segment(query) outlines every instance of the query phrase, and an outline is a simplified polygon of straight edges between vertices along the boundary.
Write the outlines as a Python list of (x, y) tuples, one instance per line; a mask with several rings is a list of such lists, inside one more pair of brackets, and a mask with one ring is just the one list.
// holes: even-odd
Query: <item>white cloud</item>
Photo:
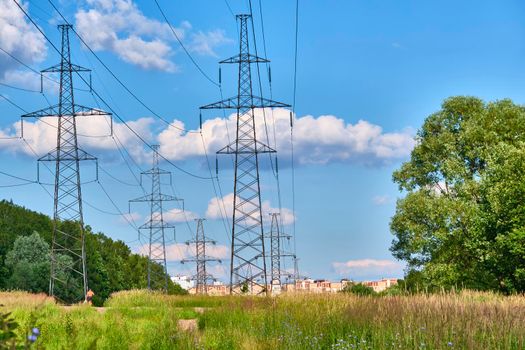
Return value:
[[(191, 264), (170, 264), (168, 267), (168, 273), (172, 276), (182, 275), (183, 276), (195, 276), (196, 272), (195, 265)], [(223, 263), (221, 264), (208, 264), (206, 267), (207, 273), (211, 275), (216, 279), (226, 281), (229, 279), (229, 273), (228, 268), (230, 267)]]
[[(32, 121), (28, 119), (23, 122), (23, 129), (24, 137), (29, 145), (19, 140), (2, 140), (3, 149), (17, 153), (23, 153), (34, 157), (33, 149), (39, 156), (53, 150), (56, 146), (58, 118), (54, 117), (48, 117)], [(115, 151), (117, 146), (111, 137), (91, 137), (94, 136), (105, 136), (111, 133), (110, 125), (108, 117), (96, 116), (77, 117), (77, 128), (79, 136), (79, 147), (89, 152), (93, 152), (100, 156), (100, 151)], [(149, 161), (150, 158), (144, 149), (143, 145), (123, 123), (113, 122), (113, 133), (126, 148), (136, 161)], [(150, 129), (153, 122), (153, 118), (140, 118), (134, 121), (127, 121), (128, 125), (144, 138), (147, 140), (152, 140), (152, 133)], [(17, 121), (4, 130), (0, 130), (0, 137), (16, 136), (20, 136), (22, 132), (22, 125), (20, 121)]]
[[(12, 0), (0, 0), (0, 47), (27, 64), (32, 64), (44, 60), (47, 53), (47, 48), (45, 44), (45, 40), (38, 31), (31, 23), (27, 21), (24, 15)], [(7, 72), (20, 66), (17, 62), (3, 52), (0, 52), (0, 79), (3, 80)], [(21, 4), (26, 10), (29, 10), (29, 5), (22, 1)]]
[(403, 275), (403, 265), (398, 262), (390, 260), (363, 259), (359, 260), (351, 260), (344, 262), (335, 262), (331, 264), (337, 274), (355, 279), (366, 278), (376, 278), (399, 277)]
[[(354, 124), (347, 123), (343, 120), (334, 116), (321, 116), (317, 118), (309, 115), (295, 119), (294, 144), (296, 164), (303, 165), (313, 164), (322, 165), (339, 162), (363, 164), (369, 166), (379, 166), (408, 157), (414, 145), (412, 131), (407, 129), (401, 132), (384, 132), (380, 126), (361, 120)], [(204, 159), (204, 149), (199, 133), (186, 133), (174, 127), (184, 128), (184, 122), (175, 119), (171, 127), (164, 128), (156, 137), (160, 147), (160, 154), (173, 161), (179, 161), (191, 159)], [(83, 137), (84, 135), (97, 136), (109, 135), (109, 125), (99, 117), (90, 116), (77, 119), (80, 147), (92, 151), (116, 150), (115, 142), (109, 137), (103, 138)], [(24, 135), (32, 147), (40, 154), (50, 151), (56, 142), (56, 117), (36, 121), (26, 120), (24, 124)], [(277, 147), (273, 143), (273, 135), (270, 135), (271, 146), (279, 151), (281, 167), (289, 165), (290, 154), (289, 111), (284, 109), (277, 109), (273, 111), (266, 110), (269, 131), (273, 131), (273, 120), (275, 120), (276, 141)], [(225, 120), (220, 118), (211, 119), (204, 122), (202, 131), (206, 144), (208, 154), (212, 154), (229, 143), (225, 122), (232, 137), (236, 126), (235, 121), (236, 115), (232, 115)], [(142, 143), (124, 124), (114, 121), (114, 133), (128, 150), (137, 162), (150, 162), (150, 154), (146, 152)], [(146, 140), (153, 142), (155, 137), (152, 131), (154, 124), (154, 118), (144, 117), (126, 123)], [(16, 122), (0, 132), (0, 137), (20, 135), (21, 129), (20, 122)], [(8, 143), (6, 150), (32, 154), (29, 148), (24, 144), (17, 141)], [(256, 131), (265, 142), (265, 129), (262, 119), (262, 110), (256, 110)], [(268, 202), (264, 206), (271, 208)], [(229, 166), (228, 162), (222, 163)]]
[(373, 203), (377, 205), (385, 205), (390, 203), (391, 201), (391, 200), (390, 196), (386, 195), (377, 195), (372, 198)]
[(192, 40), (189, 47), (191, 51), (202, 55), (206, 55), (210, 56), (217, 57), (217, 55), (214, 50), (217, 46), (225, 44), (233, 43), (232, 39), (226, 37), (225, 33), (222, 29), (218, 29), (206, 33), (202, 31), (192, 34)]
[[(189, 259), (195, 256), (195, 244), (188, 245), (181, 243), (176, 243), (174, 244), (166, 245), (166, 261), (179, 261), (185, 259)], [(210, 244), (206, 246), (206, 255), (214, 258), (221, 259), (230, 259), (230, 250), (227, 246), (223, 245), (214, 245)], [(138, 246), (135, 250), (138, 254), (143, 255), (147, 255), (149, 250), (149, 244), (143, 244), (145, 245)], [(156, 248), (153, 244), (151, 248)]]
[[(396, 160), (406, 158), (410, 153), (415, 143), (412, 130), (408, 129), (400, 132), (384, 132), (380, 126), (361, 120), (354, 124), (347, 123), (342, 119), (332, 115), (324, 115), (316, 118), (310, 115), (295, 118), (294, 125), (294, 148), (296, 163), (301, 164), (326, 164), (336, 162), (350, 162), (368, 165), (381, 165)], [(205, 155), (199, 133), (184, 133), (175, 128), (167, 128), (158, 135), (162, 153), (173, 160), (181, 160)], [(274, 110), (267, 109), (265, 113), (272, 146), (278, 150), (281, 160), (287, 160), (291, 153), (289, 115), (289, 110), (279, 108)], [(232, 114), (225, 120), (221, 118), (209, 119), (203, 123), (202, 132), (207, 144), (207, 153), (213, 153), (228, 144), (227, 126), (230, 133), (230, 141), (236, 126), (236, 115)], [(263, 121), (263, 109), (258, 109), (255, 114), (256, 124), (256, 132), (262, 140), (266, 141), (266, 131)], [(277, 145), (273, 145), (273, 134), (274, 124)], [(177, 120), (173, 123), (183, 129), (184, 124)]]
[[(173, 72), (179, 68), (171, 59), (175, 52), (171, 46), (176, 40), (170, 28), (166, 23), (145, 16), (133, 0), (86, 0), (86, 7), (77, 11), (75, 16), (77, 29), (88, 45), (94, 50), (99, 51), (103, 50), (110, 51), (126, 62), (136, 65), (144, 69), (150, 69)], [(214, 48), (232, 41), (226, 38), (222, 30), (214, 30), (209, 32), (199, 31), (191, 34), (191, 40), (187, 45), (189, 50), (203, 55), (215, 55)], [(192, 29), (191, 23), (183, 20), (177, 28), (173, 28), (180, 40), (184, 41)]]
[[(206, 213), (206, 217), (210, 219), (220, 219), (225, 215), (227, 219), (232, 217), (233, 213), (233, 201), (234, 197), (233, 192), (224, 196), (222, 199), (215, 197), (209, 201)], [(266, 225), (271, 224), (271, 218), (269, 214), (279, 212), (279, 209), (272, 207), (269, 201), (262, 201), (262, 209), (263, 221)], [(282, 208), (281, 211), (283, 225), (289, 225), (293, 223), (295, 219), (292, 210), (286, 208)], [(250, 212), (252, 208), (246, 207), (250, 204), (246, 204), (246, 206), (242, 209), (246, 212)]]
[(192, 221), (198, 218), (199, 216), (195, 213), (187, 210), (183, 211), (182, 209), (175, 208), (164, 212), (163, 216), (166, 221), (171, 222), (181, 222)]
[(134, 64), (144, 69), (153, 69), (164, 70), (169, 72), (173, 72), (176, 70), (176, 66), (167, 58), (171, 53), (171, 48), (167, 44), (160, 40), (154, 40), (148, 41), (136, 36), (131, 36), (125, 39), (115, 41), (114, 45), (114, 49), (124, 61)]
[(142, 215), (140, 213), (136, 212), (132, 212), (130, 213), (122, 213), (124, 214), (119, 217), (119, 222), (123, 224), (129, 225), (129, 222), (136, 222), (142, 219)]

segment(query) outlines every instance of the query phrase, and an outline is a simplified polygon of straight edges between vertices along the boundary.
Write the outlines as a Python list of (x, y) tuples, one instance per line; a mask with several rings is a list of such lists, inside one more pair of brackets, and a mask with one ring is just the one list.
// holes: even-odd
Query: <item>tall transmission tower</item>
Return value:
[(196, 294), (207, 294), (208, 290), (208, 281), (214, 280), (214, 277), (210, 274), (208, 274), (206, 269), (207, 263), (215, 261), (221, 263), (222, 260), (206, 255), (206, 247), (210, 244), (216, 245), (216, 241), (207, 239), (207, 238), (204, 232), (203, 221), (205, 220), (200, 218), (195, 220), (197, 224), (195, 239), (186, 241), (187, 245), (195, 244), (195, 255), (193, 258), (181, 260), (181, 263), (194, 262), (196, 263), (196, 273), (195, 277), (196, 283)]
[(283, 270), (282, 268), (283, 264), (282, 264), (285, 257), (295, 257), (295, 255), (284, 251), (283, 246), (284, 246), (283, 242), (286, 238), (288, 240), (292, 237), (283, 233), (280, 228), (279, 213), (270, 213), (271, 219), (271, 228), (269, 236), (270, 242), (270, 252), (271, 270), (270, 281), (272, 294), (279, 294), (281, 291)]
[(63, 24), (58, 26), (61, 32), (62, 43), (60, 63), (42, 71), (42, 73), (60, 73), (60, 87), (58, 104), (41, 110), (23, 115), (22, 118), (35, 118), (54, 117), (58, 119), (57, 138), (56, 149), (39, 158), (39, 162), (55, 162), (53, 231), (51, 251), (51, 262), (49, 294), (65, 301), (77, 301), (85, 299), (88, 288), (86, 262), (85, 239), (81, 190), (80, 161), (98, 161), (95, 157), (82, 150), (78, 146), (76, 116), (105, 116), (111, 114), (100, 110), (75, 104), (74, 100), (73, 79), (72, 73), (89, 72), (91, 70), (71, 63), (69, 33), (72, 26), (68, 24)]
[(220, 62), (220, 64), (238, 64), (238, 91), (236, 96), (211, 104), (200, 107), (202, 109), (232, 109), (237, 111), (236, 140), (220, 150), (216, 154), (235, 154), (233, 214), (230, 280), (230, 294), (247, 291), (253, 294), (267, 293), (267, 283), (264, 238), (260, 190), (259, 165), (259, 153), (275, 153), (276, 151), (258, 140), (256, 134), (254, 110), (258, 108), (291, 107), (286, 104), (255, 96), (252, 89), (251, 63), (268, 63), (267, 59), (250, 54), (248, 23), (251, 19), (250, 15), (242, 14), (236, 16), (240, 23), (239, 54)]
[(168, 277), (166, 259), (166, 250), (165, 229), (175, 229), (175, 226), (165, 221), (163, 215), (163, 203), (173, 201), (182, 201), (182, 199), (162, 193), (161, 184), (161, 175), (168, 175), (171, 183), (171, 172), (163, 170), (159, 168), (159, 162), (158, 145), (153, 145), (153, 165), (151, 169), (141, 173), (141, 180), (143, 175), (151, 177), (151, 193), (129, 201), (130, 203), (139, 202), (146, 202), (150, 203), (150, 218), (146, 223), (139, 227), (140, 230), (146, 230), (149, 234), (147, 276), (147, 286), (149, 290), (161, 290), (167, 293), (168, 283)]

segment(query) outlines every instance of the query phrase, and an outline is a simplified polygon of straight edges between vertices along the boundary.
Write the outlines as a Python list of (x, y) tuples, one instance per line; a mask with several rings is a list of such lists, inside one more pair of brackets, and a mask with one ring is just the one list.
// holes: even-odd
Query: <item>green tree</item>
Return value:
[(375, 295), (376, 293), (372, 288), (361, 283), (348, 283), (344, 288), (342, 291), (344, 292), (362, 296)]
[[(0, 288), (14, 288), (36, 292), (47, 292), (49, 283), (49, 250), (53, 228), (52, 220), (45, 215), (37, 213), (5, 200), (0, 202)], [(100, 306), (113, 292), (128, 289), (147, 288), (147, 258), (131, 252), (130, 248), (122, 241), (114, 240), (102, 233), (94, 233), (89, 225), (85, 226), (86, 258), (88, 285), (95, 293), (94, 303)], [(73, 259), (66, 255), (58, 255), (59, 265), (63, 267), (58, 271), (59, 279), (66, 282), (69, 287), (57, 289), (58, 297), (62, 300), (67, 301), (78, 300), (78, 295), (82, 295), (81, 280), (65, 266), (73, 266)], [(78, 222), (61, 222), (58, 226), (65, 231), (72, 232), (79, 229)], [(183, 294), (187, 292), (169, 280), (168, 285), (168, 293), (173, 294)], [(163, 280), (162, 267), (157, 264), (153, 267), (159, 274), (158, 278)], [(78, 247), (77, 240), (69, 243)], [(37, 236), (33, 235), (34, 231), (40, 232)]]
[(6, 267), (10, 269), (11, 275), (7, 283), (8, 289), (19, 289), (34, 292), (43, 292), (48, 290), (49, 282), (49, 267), (50, 263), (49, 256), (49, 246), (45, 241), (36, 231), (31, 236), (21, 236), (17, 238), (14, 244), (13, 249), (8, 252), (6, 256), (5, 263)]
[(397, 201), (396, 212), (391, 222), (391, 229), (395, 237), (391, 249), (395, 257), (408, 263), (407, 287), (411, 288), (410, 281), (426, 290), (461, 287), (485, 290), (489, 289), (512, 292), (525, 290), (525, 258), (524, 254), (525, 232), (525, 207), (523, 200), (525, 193), (525, 178), (522, 174), (525, 163), (525, 108), (506, 100), (486, 104), (477, 98), (469, 97), (456, 97), (445, 100), (440, 111), (428, 117), (416, 137), (417, 142), (410, 159), (394, 172), (393, 179), (407, 196)]

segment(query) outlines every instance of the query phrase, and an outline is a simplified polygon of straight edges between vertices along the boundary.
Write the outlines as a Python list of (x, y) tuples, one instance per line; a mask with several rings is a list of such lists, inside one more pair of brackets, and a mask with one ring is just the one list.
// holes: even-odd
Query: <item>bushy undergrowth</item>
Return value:
[[(10, 311), (20, 326), (17, 334), (21, 342), (26, 336), (26, 328), (39, 327), (41, 334), (33, 346), (49, 349), (375, 349), (525, 349), (525, 296), (508, 297), (487, 293), (464, 292), (457, 294), (396, 296), (361, 296), (343, 293), (331, 295), (284, 295), (274, 298), (238, 296), (232, 297), (167, 296), (143, 291), (128, 291), (114, 294), (107, 302), (103, 310), (85, 306), (64, 307), (47, 301), (31, 302), (33, 295), (17, 293), (0, 311)], [(194, 332), (179, 330), (177, 324), (180, 319), (196, 319), (198, 327)], [(8, 294), (2, 293), (0, 299), (5, 298)]]

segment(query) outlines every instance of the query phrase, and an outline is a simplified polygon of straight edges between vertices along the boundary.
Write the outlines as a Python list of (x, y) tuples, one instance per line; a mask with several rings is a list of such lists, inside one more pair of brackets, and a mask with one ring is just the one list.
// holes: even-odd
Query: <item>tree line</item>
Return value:
[[(15, 204), (11, 201), (1, 200), (0, 205), (0, 290), (23, 290), (33, 292), (48, 292), (50, 272), (50, 250), (53, 228), (53, 222), (49, 217)], [(90, 226), (85, 226), (86, 261), (88, 280), (88, 285), (95, 293), (93, 300), (94, 305), (101, 305), (115, 291), (147, 288), (147, 257), (132, 253), (129, 247), (122, 241), (112, 239), (100, 232), (94, 234)], [(183, 294), (187, 292), (168, 278), (168, 292), (172, 294)], [(57, 296), (67, 302), (73, 295), (67, 291), (59, 290)], [(162, 267), (156, 263), (153, 268), (158, 270), (154, 277), (163, 279)], [(57, 259), (71, 259), (66, 255), (60, 255)], [(67, 270), (59, 273), (68, 274)], [(76, 276), (66, 276), (70, 279)]]

